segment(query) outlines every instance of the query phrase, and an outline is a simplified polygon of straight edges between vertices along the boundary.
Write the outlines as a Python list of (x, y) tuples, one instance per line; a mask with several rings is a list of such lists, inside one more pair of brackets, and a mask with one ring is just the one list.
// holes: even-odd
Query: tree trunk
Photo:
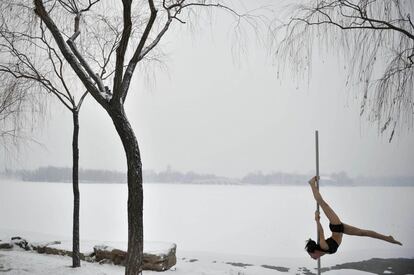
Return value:
[(73, 261), (72, 267), (80, 267), (79, 246), (79, 215), (80, 203), (79, 180), (78, 182), (79, 176), (79, 150), (78, 146), (79, 126), (79, 112), (76, 108), (73, 111), (73, 138), (72, 142), (73, 158), (73, 168), (72, 172), (73, 190), (74, 199), (73, 214), (73, 218), (72, 255), (72, 263)]
[(136, 275), (141, 274), (142, 269), (143, 249), (143, 209), (142, 166), (140, 153), (137, 139), (124, 111), (123, 106), (122, 106), (108, 110), (117, 131), (121, 139), (127, 158), (127, 170), (128, 192), (128, 247), (125, 274), (128, 275)]

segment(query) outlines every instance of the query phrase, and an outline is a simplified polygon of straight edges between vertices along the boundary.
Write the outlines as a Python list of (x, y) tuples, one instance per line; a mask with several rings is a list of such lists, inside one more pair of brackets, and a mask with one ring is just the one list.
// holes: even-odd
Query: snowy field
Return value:
[[(317, 263), (304, 252), (305, 239), (317, 235), (313, 217), (315, 205), (308, 187), (256, 186), (154, 184), (144, 184), (144, 214), (145, 240), (150, 241), (176, 242), (178, 262), (174, 270), (167, 272), (178, 275), (201, 274), (264, 274), (306, 274), (306, 269), (313, 270)], [(345, 223), (393, 235), (405, 245), (401, 247), (375, 240), (346, 236), (337, 254), (323, 257), (322, 266), (328, 267), (349, 262), (367, 260), (373, 258), (414, 258), (414, 221), (412, 211), (414, 207), (414, 187), (325, 187), (322, 182), (321, 193), (337, 212)], [(17, 235), (33, 240), (70, 240), (72, 224), (72, 192), (70, 184), (54, 183), (31, 183), (0, 180), (0, 236)], [(126, 202), (127, 190), (126, 185), (106, 184), (81, 184), (81, 239), (98, 243), (117, 242), (123, 247), (127, 238)], [(86, 263), (80, 272), (68, 268), (71, 262), (68, 257), (47, 256), (18, 251), (0, 251), (0, 269), (13, 268), (7, 274), (123, 274), (123, 268)], [(363, 271), (331, 270), (323, 274), (370, 274)], [(327, 221), (323, 216), (322, 221), (328, 231)], [(37, 264), (42, 271), (34, 271)], [(32, 272), (23, 271), (31, 268)]]

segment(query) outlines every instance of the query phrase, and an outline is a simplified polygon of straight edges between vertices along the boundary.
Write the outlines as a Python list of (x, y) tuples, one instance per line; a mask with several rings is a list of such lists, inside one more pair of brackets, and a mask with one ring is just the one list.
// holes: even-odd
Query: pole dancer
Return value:
[(319, 204), (329, 221), (330, 222), (329, 227), (332, 233), (331, 237), (325, 239), (324, 231), (322, 226), (320, 223), (320, 216), (319, 211), (315, 211), (315, 219), (318, 229), (319, 245), (311, 239), (308, 240), (305, 248), (309, 255), (315, 260), (326, 254), (335, 254), (342, 242), (343, 234), (348, 235), (374, 238), (395, 244), (402, 245), (402, 243), (396, 240), (391, 235), (387, 236), (371, 230), (362, 229), (343, 223), (334, 211), (322, 197), (317, 187), (317, 183), (320, 179), (316, 176), (309, 180), (309, 182), (315, 201)]

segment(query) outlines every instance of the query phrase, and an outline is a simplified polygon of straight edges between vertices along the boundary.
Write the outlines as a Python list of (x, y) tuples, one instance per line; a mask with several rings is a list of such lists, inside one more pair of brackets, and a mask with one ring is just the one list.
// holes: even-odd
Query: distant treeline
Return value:
[[(243, 185), (247, 184), (270, 185), (306, 185), (311, 175), (278, 172), (270, 173), (256, 172), (250, 173), (241, 178), (232, 178), (220, 177), (213, 174), (200, 174), (193, 172), (184, 172), (174, 171), (169, 166), (166, 170), (158, 172), (151, 170), (143, 170), (143, 176), (144, 182), (169, 183), (216, 184), (232, 184)], [(321, 181), (324, 185), (345, 186), (414, 186), (414, 177), (394, 177), (374, 178), (366, 177), (350, 178), (345, 172), (341, 172), (321, 176)], [(47, 167), (41, 167), (35, 170), (20, 170), (12, 171), (8, 170), (3, 173), (4, 176), (17, 178), (24, 181), (47, 182), (72, 182), (72, 169), (67, 167), (57, 167), (49, 166)], [(126, 183), (127, 179), (126, 173), (117, 171), (102, 170), (94, 169), (79, 169), (79, 178), (80, 182), (89, 183)]]
[[(41, 167), (35, 170), (19, 170), (7, 173), (9, 174), (24, 181), (43, 182), (72, 182), (72, 169), (68, 167), (59, 167), (49, 166), (47, 167)], [(126, 182), (126, 174), (117, 171), (113, 171), (93, 169), (79, 169), (79, 182), (92, 182), (100, 183), (98, 182), (109, 183), (119, 183)]]
[[(43, 182), (72, 182), (72, 169), (68, 167), (59, 167), (49, 166), (47, 167), (41, 167), (35, 170), (27, 170), (5, 171), (6, 176), (18, 178), (24, 181)], [(171, 170), (169, 167), (165, 171), (157, 172), (150, 170), (143, 170), (143, 176), (144, 182), (176, 183), (184, 183), (207, 182), (211, 180), (218, 181), (216, 180), (222, 179), (212, 174), (197, 174), (193, 172), (184, 173)], [(127, 177), (125, 172), (114, 171), (93, 169), (79, 169), (79, 181), (87, 183), (126, 183)]]

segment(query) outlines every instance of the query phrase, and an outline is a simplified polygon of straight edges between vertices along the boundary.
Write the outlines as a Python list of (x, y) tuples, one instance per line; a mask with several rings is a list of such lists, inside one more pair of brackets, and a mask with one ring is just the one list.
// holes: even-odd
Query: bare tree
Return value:
[(301, 74), (310, 72), (312, 61), (312, 53), (315, 48), (331, 53), (340, 54), (347, 64), (347, 80), (346, 85), (357, 85), (362, 92), (361, 101), (361, 115), (367, 113), (369, 119), (378, 123), (379, 129), (381, 133), (387, 132), (391, 141), (397, 129), (403, 126), (412, 127), (414, 112), (414, 25), (411, 17), (414, 13), (414, 2), (409, 0), (315, 0), (313, 1), (301, 1), (302, 4), (296, 5), (290, 10), (291, 16), (287, 23), (278, 26), (274, 31), (278, 34), (282, 33), (281, 43), (277, 46), (276, 57), (280, 62), (279, 71), (287, 64), (297, 73)]
[[(83, 92), (77, 101), (71, 89), (71, 73), (66, 69), (67, 65), (59, 52), (54, 48), (54, 41), (47, 37), (46, 30), (43, 23), (37, 23), (30, 17), (15, 18), (10, 14), (2, 14), (0, 21), (0, 73), (3, 78), (10, 80), (2, 83), (5, 88), (5, 101), (15, 108), (5, 114), (21, 113), (21, 107), (26, 98), (28, 93), (34, 94), (44, 92), (53, 94), (63, 106), (72, 113), (73, 121), (73, 133), (72, 144), (73, 162), (72, 175), (74, 200), (73, 209), (73, 228), (72, 267), (80, 267), (79, 246), (79, 217), (80, 203), (79, 180), (79, 149), (78, 145), (79, 131), (79, 112), (87, 92)], [(25, 11), (18, 3), (0, 3), (2, 10), (11, 11), (16, 10), (20, 12)]]
[[(124, 107), (134, 73), (138, 64), (151, 57), (161, 40), (170, 29), (173, 23), (183, 24), (187, 21), (195, 20), (200, 9), (209, 10), (216, 8), (227, 12), (236, 18), (236, 25), (240, 26), (241, 19), (250, 24), (252, 18), (244, 14), (239, 14), (227, 6), (224, 1), (199, 0), (189, 1), (184, 0), (140, 1), (125, 0), (119, 1), (79, 0), (59, 0), (53, 1), (33, 0), (34, 11), (46, 27), (66, 61), (91, 95), (109, 115), (122, 142), (125, 151), (127, 162), (128, 202), (128, 247), (126, 265), (126, 274), (141, 274), (143, 251), (143, 210), (142, 165), (140, 151), (136, 137), (126, 115)], [(103, 83), (113, 82), (111, 88)], [(91, 44), (95, 45), (92, 51), (88, 48)]]

